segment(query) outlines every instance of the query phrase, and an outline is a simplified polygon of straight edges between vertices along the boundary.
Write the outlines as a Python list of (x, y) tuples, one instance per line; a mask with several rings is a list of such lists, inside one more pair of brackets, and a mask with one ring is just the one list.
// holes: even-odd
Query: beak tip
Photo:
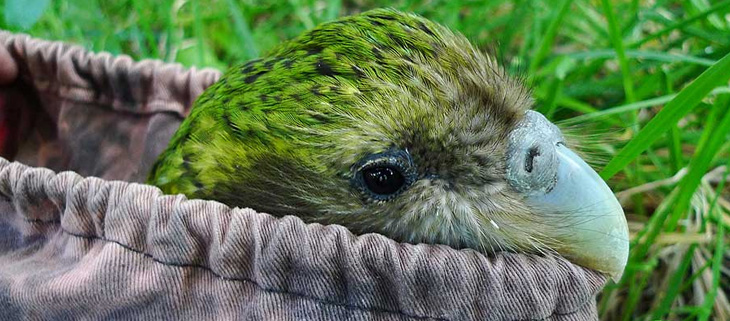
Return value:
[(524, 195), (524, 201), (540, 218), (545, 227), (545, 231), (541, 231), (549, 241), (551, 249), (576, 264), (601, 272), (615, 280), (620, 280), (628, 260), (629, 248), (628, 226), (622, 207), (605, 181), (579, 156), (562, 143), (562, 135), (557, 127), (540, 114), (529, 110), (523, 119), (510, 135), (509, 142), (510, 146), (507, 157), (507, 178), (514, 190)]
[(538, 198), (530, 198), (534, 207), (546, 209), (548, 213), (572, 213), (568, 216), (561, 216), (564, 228), (561, 239), (563, 246), (558, 252), (580, 265), (590, 268), (605, 274), (615, 281), (620, 280), (628, 260), (629, 248), (628, 226), (622, 207), (608, 186), (589, 165), (569, 149), (561, 147), (558, 152), (560, 164), (557, 182), (552, 191)]

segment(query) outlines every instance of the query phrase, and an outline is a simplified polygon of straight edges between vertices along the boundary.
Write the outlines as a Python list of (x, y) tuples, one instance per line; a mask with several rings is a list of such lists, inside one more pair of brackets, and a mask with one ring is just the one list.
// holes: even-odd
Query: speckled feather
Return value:
[[(229, 69), (220, 80), (202, 94), (150, 174), (149, 181), (167, 193), (182, 193), (194, 198), (214, 199), (233, 206), (247, 207), (277, 215), (298, 215), (311, 222), (342, 224), (357, 233), (378, 232), (400, 241), (440, 243), (489, 251), (500, 249), (543, 251), (550, 249), (551, 226), (535, 220), (504, 180), (506, 137), (532, 103), (528, 93), (519, 82), (509, 77), (494, 59), (474, 48), (464, 37), (421, 17), (387, 9), (378, 9), (324, 24), (281, 45), (264, 57)], [(415, 165), (417, 180), (404, 192), (387, 201), (373, 200), (351, 185), (355, 165), (369, 155), (394, 149), (408, 151)]]

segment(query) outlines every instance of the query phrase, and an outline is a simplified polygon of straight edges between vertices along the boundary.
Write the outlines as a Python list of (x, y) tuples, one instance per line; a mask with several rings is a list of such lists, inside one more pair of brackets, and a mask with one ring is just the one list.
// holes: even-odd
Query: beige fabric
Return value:
[(57, 42), (48, 42), (0, 31), (0, 41), (18, 61), (22, 81), (14, 86), (22, 95), (15, 94), (13, 103), (24, 106), (26, 118), (32, 118), (34, 123), (25, 135), (15, 159), (29, 165), (46, 167), (56, 170), (73, 170), (82, 175), (139, 182), (143, 182), (157, 155), (162, 151), (197, 96), (220, 77), (220, 72), (209, 69), (201, 70), (191, 69), (187, 70), (176, 64), (165, 64), (159, 61), (149, 60), (135, 62), (126, 56), (112, 56), (107, 53), (90, 53), (79, 47)]
[[(129, 182), (140, 182), (197, 95), (220, 75), (212, 70), (195, 71), (154, 61), (132, 62), (128, 57), (89, 53), (80, 48), (0, 32), (0, 41), (18, 61), (22, 82), (0, 93), (0, 102), (19, 108), (30, 122), (22, 128), (15, 159), (40, 169), (0, 159), (0, 319), (189, 319), (314, 320), (411, 320), (588, 320), (596, 318), (595, 296), (607, 278), (562, 259), (505, 253), (490, 258), (470, 250), (457, 251), (445, 246), (400, 244), (377, 234), (355, 236), (341, 226), (308, 225), (294, 217), (277, 218), (248, 209), (232, 209), (213, 201), (187, 200), (182, 196), (163, 196), (157, 188)], [(52, 171), (74, 170), (57, 174)]]

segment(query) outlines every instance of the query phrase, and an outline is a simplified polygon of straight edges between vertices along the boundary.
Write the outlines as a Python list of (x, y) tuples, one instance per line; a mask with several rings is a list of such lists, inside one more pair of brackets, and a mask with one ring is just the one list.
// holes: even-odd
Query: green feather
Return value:
[(291, 128), (303, 127), (315, 130), (320, 127), (338, 127), (349, 126), (340, 114), (354, 113), (357, 97), (375, 89), (373, 82), (386, 82), (397, 83), (412, 72), (403, 59), (433, 59), (441, 43), (442, 34), (452, 35), (447, 30), (423, 18), (386, 9), (373, 11), (325, 24), (281, 45), (266, 56), (229, 69), (219, 81), (203, 93), (161, 157), (148, 181), (159, 186), (167, 193), (183, 193), (195, 197), (208, 197), (218, 182), (230, 179), (226, 172), (252, 170), (252, 166), (271, 156), (285, 154), (313, 167), (325, 167), (311, 158), (312, 150), (301, 146), (298, 141), (317, 140), (317, 135), (307, 136)]
[[(475, 231), (461, 233), (455, 226), (459, 220), (427, 215), (420, 206), (431, 204), (424, 186), (417, 186), (397, 200), (386, 202), (369, 200), (352, 187), (353, 166), (366, 156), (396, 148), (409, 151), (421, 177), (437, 175), (466, 190), (472, 186), (501, 180), (504, 138), (532, 102), (517, 81), (511, 80), (493, 59), (475, 49), (465, 38), (419, 16), (388, 9), (378, 9), (324, 24), (280, 45), (262, 58), (229, 68), (221, 79), (201, 95), (151, 172), (148, 182), (160, 187), (165, 193), (183, 193), (192, 198), (214, 199), (232, 206), (244, 206), (278, 215), (295, 214), (313, 221), (344, 224), (355, 231), (380, 232), (400, 240), (423, 241), (439, 240), (452, 245), (468, 244)], [(483, 134), (483, 128), (491, 128), (489, 137)]]

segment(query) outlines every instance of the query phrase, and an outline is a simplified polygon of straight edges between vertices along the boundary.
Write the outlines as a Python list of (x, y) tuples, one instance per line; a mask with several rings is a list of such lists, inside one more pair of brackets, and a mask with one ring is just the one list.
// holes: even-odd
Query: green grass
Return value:
[[(620, 197), (630, 223), (632, 239), (631, 257), (622, 281), (608, 285), (598, 300), (602, 320), (666, 319), (671, 320), (720, 320), (730, 318), (730, 251), (728, 247), (730, 222), (730, 190), (724, 182), (729, 177), (719, 169), (730, 164), (730, 1), (610, 0), (479, 1), (461, 0), (406, 1), (362, 0), (294, 0), (274, 2), (257, 0), (203, 0), (121, 1), (83, 0), (66, 1), (3, 0), (0, 27), (38, 37), (80, 44), (92, 50), (131, 55), (135, 59), (154, 58), (189, 66), (223, 68), (238, 61), (251, 59), (314, 25), (363, 10), (384, 6), (415, 12), (460, 31), (483, 49), (497, 55), (511, 73), (522, 76), (533, 88), (537, 109), (556, 122), (595, 134), (578, 137), (586, 146), (587, 154)], [(12, 11), (32, 7), (21, 19)]]

